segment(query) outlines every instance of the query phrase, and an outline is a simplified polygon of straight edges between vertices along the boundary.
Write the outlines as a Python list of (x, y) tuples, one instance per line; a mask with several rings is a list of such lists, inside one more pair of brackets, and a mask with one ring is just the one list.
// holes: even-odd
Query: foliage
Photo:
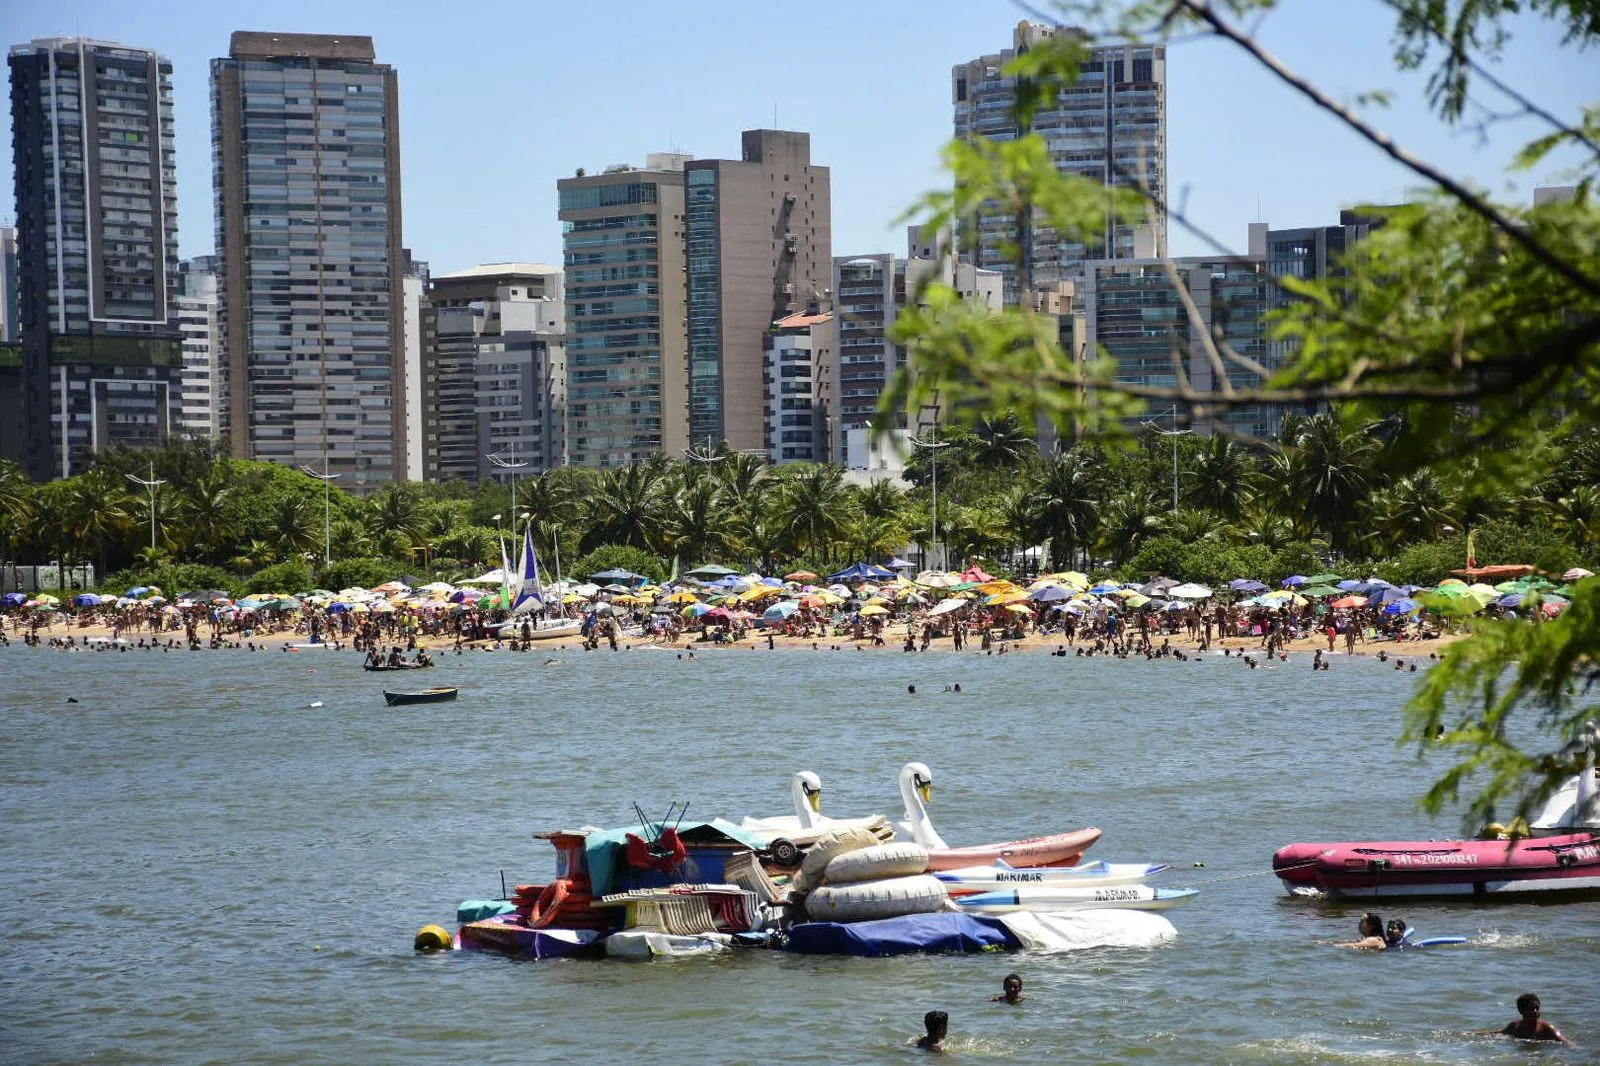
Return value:
[(231, 593), (239, 583), (238, 576), (223, 568), (202, 564), (171, 564), (152, 569), (129, 569), (109, 574), (100, 583), (100, 587), (107, 592), (119, 595), (130, 588), (142, 585), (160, 587), (169, 598), (177, 598), (182, 592), (215, 590)]
[(292, 560), (265, 567), (254, 574), (246, 581), (242, 590), (243, 594), (271, 593), (278, 592), (292, 595), (299, 592), (306, 591), (313, 587), (312, 573), (307, 564), (299, 560)]
[(648, 576), (654, 581), (664, 580), (668, 572), (659, 558), (631, 545), (602, 545), (578, 559), (570, 570), (571, 580), (586, 581), (591, 575), (614, 569), (620, 569)]
[[(372, 588), (394, 579), (407, 569), (407, 563), (391, 558), (366, 557), (338, 560), (320, 570), (315, 576), (316, 586), (334, 592), (351, 587)], [(302, 587), (286, 591), (303, 591)]]

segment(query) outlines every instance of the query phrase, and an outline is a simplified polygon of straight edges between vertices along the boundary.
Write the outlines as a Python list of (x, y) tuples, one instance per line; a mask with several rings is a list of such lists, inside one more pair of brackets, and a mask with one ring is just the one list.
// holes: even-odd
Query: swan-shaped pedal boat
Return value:
[(821, 814), (822, 783), (818, 774), (808, 770), (795, 773), (791, 783), (791, 792), (795, 814), (765, 818), (745, 817), (739, 826), (770, 843), (781, 838), (800, 845), (809, 844), (828, 832), (859, 828), (873, 830), (888, 823), (882, 815), (868, 817), (836, 819)]
[(1095, 827), (1043, 836), (983, 845), (952, 847), (935, 831), (925, 805), (931, 801), (932, 773), (926, 764), (912, 761), (904, 766), (900, 775), (900, 790), (905, 809), (905, 820), (896, 824), (899, 835), (928, 848), (930, 872), (956, 870), (966, 867), (993, 865), (1001, 861), (1012, 867), (1072, 866), (1103, 834)]

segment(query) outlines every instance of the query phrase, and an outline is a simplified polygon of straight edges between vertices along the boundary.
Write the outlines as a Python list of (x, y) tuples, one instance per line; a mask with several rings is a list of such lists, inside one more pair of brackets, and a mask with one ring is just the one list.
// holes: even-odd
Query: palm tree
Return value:
[(654, 552), (659, 548), (662, 530), (661, 507), (663, 472), (660, 464), (641, 463), (603, 470), (587, 502), (587, 527), (580, 541), (580, 551), (587, 553), (603, 545), (627, 545)]
[(1275, 468), (1286, 494), (1283, 504), (1289, 514), (1303, 513), (1314, 529), (1324, 534), (1333, 548), (1342, 552), (1351, 544), (1351, 527), (1373, 484), (1373, 462), (1379, 450), (1377, 442), (1366, 433), (1347, 431), (1333, 414), (1324, 412), (1298, 419), (1286, 419), (1286, 434), (1275, 457)]
[(387, 552), (399, 556), (408, 556), (414, 547), (428, 543), (427, 512), (415, 488), (405, 484), (395, 484), (373, 496), (368, 503), (366, 524), (369, 535)]
[(236, 554), (230, 558), (229, 564), (233, 569), (246, 572), (260, 569), (272, 564), (277, 559), (277, 553), (271, 544), (261, 539), (252, 539), (239, 545)]
[(14, 461), (0, 459), (0, 566), (10, 557), (12, 548), (21, 540), (29, 517), (33, 509), (34, 486)]
[(1015, 469), (1025, 465), (1029, 458), (1036, 453), (1036, 442), (1021, 424), (1014, 412), (1009, 412), (1000, 419), (984, 416), (975, 427), (966, 449), (976, 466), (992, 469)]
[(282, 558), (296, 557), (319, 545), (320, 521), (306, 496), (286, 496), (280, 500), (273, 513), (271, 531), (272, 544)]
[(787, 534), (799, 553), (827, 564), (837, 558), (836, 550), (853, 506), (841, 467), (807, 463), (783, 483), (781, 509)]
[(1131, 485), (1111, 496), (1102, 506), (1096, 546), (1101, 553), (1119, 566), (1134, 555), (1145, 539), (1161, 530), (1164, 517), (1170, 514), (1170, 501), (1149, 485)]
[(775, 484), (773, 469), (763, 457), (746, 453), (734, 453), (709, 467), (722, 487), (725, 501), (731, 515), (738, 519), (749, 519), (764, 512), (770, 505), (769, 496)]
[(1039, 535), (1049, 538), (1051, 565), (1057, 569), (1072, 565), (1078, 553), (1092, 546), (1100, 518), (1100, 480), (1098, 464), (1087, 450), (1076, 448), (1055, 454), (1048, 460), (1031, 486)]
[(1593, 484), (1584, 484), (1576, 486), (1549, 506), (1548, 514), (1551, 525), (1578, 546), (1585, 548), (1600, 544), (1600, 487)]
[(1194, 477), (1190, 478), (1186, 495), (1191, 506), (1216, 512), (1231, 521), (1237, 519), (1253, 497), (1253, 485), (1257, 470), (1255, 459), (1245, 448), (1224, 436), (1212, 435), (1204, 440), (1194, 460)]
[(214, 561), (220, 557), (233, 532), (230, 521), (230, 509), (234, 493), (228, 477), (228, 467), (219, 461), (192, 485), (187, 495), (183, 517), (188, 545), (206, 561)]
[(455, 558), (463, 564), (481, 566), (495, 558), (498, 552), (496, 531), (486, 527), (473, 525), (461, 525), (442, 535), (434, 546), (441, 555)]
[(127, 507), (127, 493), (105, 471), (94, 469), (65, 483), (63, 506), (66, 532), (77, 543), (90, 545), (94, 548), (101, 572), (105, 571), (106, 550), (108, 543), (122, 537), (131, 525), (132, 517)]
[(714, 480), (706, 476), (674, 492), (665, 508), (663, 546), (680, 561), (700, 563), (713, 561), (729, 547), (729, 538), (722, 490)]
[(1433, 470), (1425, 468), (1414, 474), (1400, 478), (1372, 495), (1368, 502), (1368, 526), (1387, 547), (1395, 547), (1411, 542), (1436, 539), (1443, 536), (1446, 528), (1463, 528), (1463, 523), (1445, 481)]

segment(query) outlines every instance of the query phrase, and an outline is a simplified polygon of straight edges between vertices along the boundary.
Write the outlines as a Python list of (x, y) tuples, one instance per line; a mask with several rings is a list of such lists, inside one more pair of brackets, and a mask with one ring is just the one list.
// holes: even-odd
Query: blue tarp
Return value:
[(788, 950), (803, 953), (878, 957), (921, 952), (974, 952), (1000, 948), (1018, 948), (1022, 944), (999, 919), (991, 916), (942, 912), (855, 923), (812, 922), (794, 925), (789, 931)]

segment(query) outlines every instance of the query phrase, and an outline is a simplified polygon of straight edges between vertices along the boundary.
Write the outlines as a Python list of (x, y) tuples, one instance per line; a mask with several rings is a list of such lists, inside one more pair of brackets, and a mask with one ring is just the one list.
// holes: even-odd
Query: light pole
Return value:
[(323, 482), (325, 493), (325, 512), (324, 563), (325, 567), (331, 564), (331, 481), (337, 479), (342, 474), (330, 472), (326, 458), (323, 472), (319, 473), (308, 465), (300, 466), (303, 472)]
[(154, 478), (153, 463), (151, 460), (149, 470), (151, 476), (147, 479), (143, 479), (131, 473), (125, 475), (130, 481), (146, 487), (149, 493), (150, 532), (151, 538), (150, 547), (153, 555), (156, 545), (155, 488), (166, 483), (165, 479)]
[[(931, 553), (934, 558), (933, 568), (939, 568), (942, 558), (939, 548), (937, 494), (937, 457), (939, 449), (950, 446), (948, 442), (938, 442), (939, 414), (939, 406), (936, 393), (934, 404), (930, 405), (933, 411), (932, 434), (930, 438), (918, 437), (908, 437), (909, 442), (915, 446), (929, 449), (931, 453)], [(921, 423), (919, 415), (919, 429)]]
[(1177, 404), (1172, 404), (1168, 413), (1174, 428), (1162, 431), (1156, 423), (1147, 421), (1143, 423), (1144, 427), (1158, 434), (1172, 438), (1172, 512), (1178, 511), (1178, 453), (1177, 436), (1193, 435), (1193, 429), (1177, 429)]
[(511, 514), (516, 515), (516, 471), (527, 467), (529, 463), (515, 459), (515, 445), (513, 441), (512, 450), (512, 458), (508, 460), (503, 458), (496, 453), (489, 453), (485, 456), (491, 464), (498, 468), (511, 471)]

